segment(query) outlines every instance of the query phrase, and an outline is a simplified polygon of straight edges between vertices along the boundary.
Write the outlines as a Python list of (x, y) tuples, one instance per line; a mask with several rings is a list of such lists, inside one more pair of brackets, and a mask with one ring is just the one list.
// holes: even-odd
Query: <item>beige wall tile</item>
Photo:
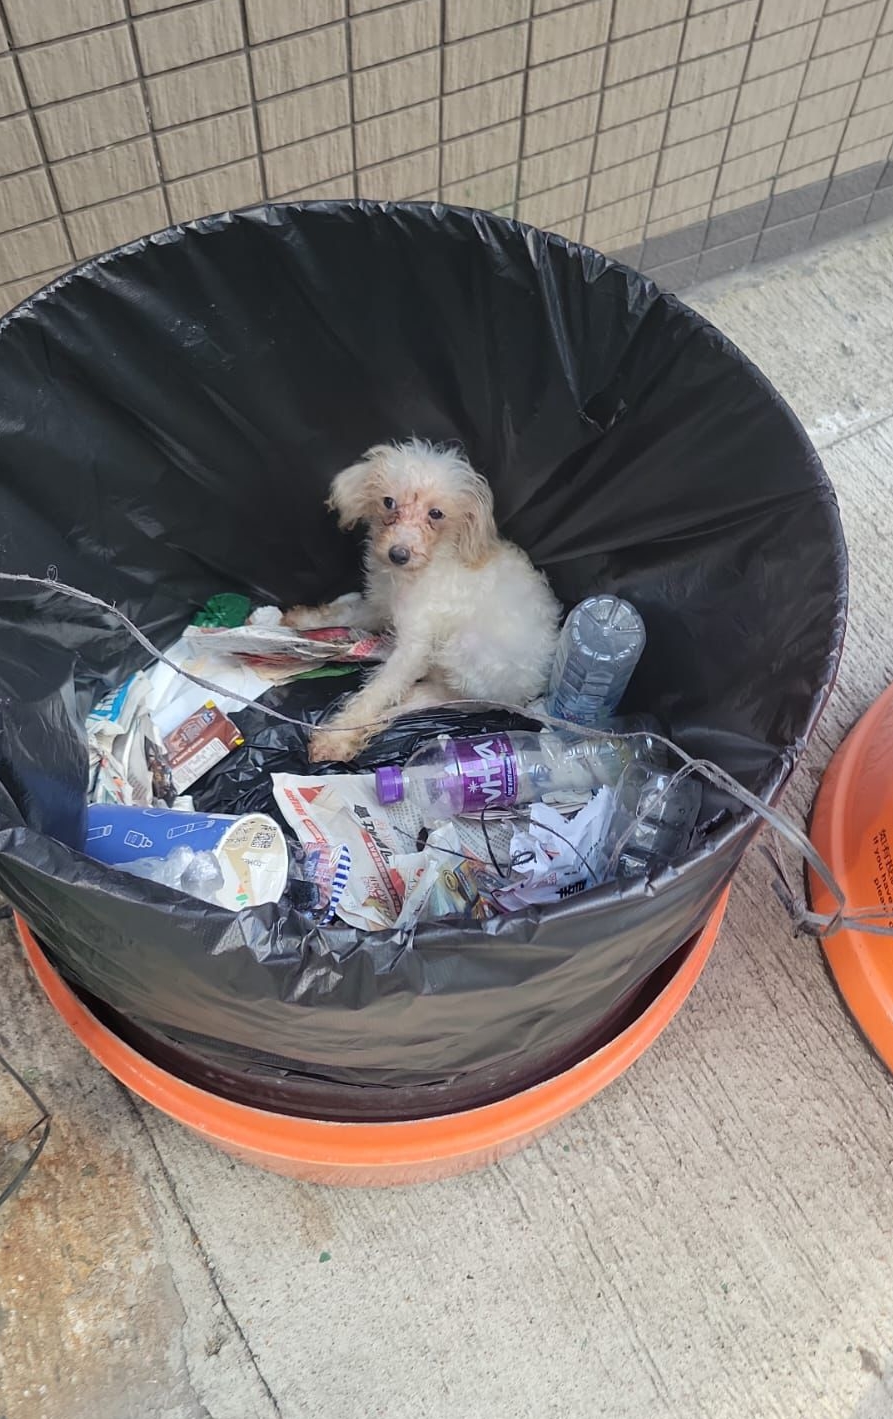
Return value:
[(842, 121), (790, 139), (786, 145), (779, 168), (781, 172), (804, 166), (830, 155), (835, 155), (841, 142), (846, 124)]
[(522, 24), (481, 35), (446, 46), (444, 57), (444, 86), (447, 93), (524, 69), (527, 49), (528, 25)]
[(345, 0), (246, 0), (246, 8), (249, 39), (252, 44), (257, 44), (335, 21), (345, 15)]
[(686, 0), (655, 0), (618, 0), (614, 0), (614, 12), (612, 32), (613, 38), (618, 39), (640, 32), (646, 29), (680, 20), (686, 16)]
[(58, 275), (63, 273), (67, 269), (64, 265), (17, 282), (11, 282), (0, 286), (0, 311), (5, 313), (13, 309), (23, 301), (38, 290), (47, 285)]
[(368, 120), (356, 126), (355, 137), (357, 163), (358, 167), (369, 167), (413, 151), (436, 145), (439, 131), (439, 106), (437, 102), (431, 102), (411, 108), (402, 109), (397, 112)]
[(390, 9), (361, 16), (351, 21), (352, 60), (354, 68), (385, 62), (421, 50), (437, 46), (440, 41), (440, 15), (439, 0), (410, 0), (410, 2)]
[(879, 162), (886, 162), (890, 151), (891, 143), (890, 135), (885, 136), (865, 143), (858, 146), (846, 149), (839, 154), (835, 162), (834, 175), (849, 172)]
[(776, 172), (784, 145), (780, 142), (771, 146), (723, 163), (717, 183), (716, 196), (721, 197), (728, 193), (741, 190), (772, 177)]
[(844, 150), (885, 136), (893, 141), (893, 101), (883, 106), (875, 108), (851, 117), (846, 124), (841, 146)]
[(172, 180), (251, 156), (256, 148), (254, 121), (252, 110), (246, 108), (220, 114), (194, 124), (160, 133), (157, 137), (160, 160), (165, 179)]
[(42, 272), (56, 266), (66, 266), (70, 264), (70, 254), (61, 220), (55, 219), (24, 230), (14, 231), (0, 237), (0, 272), (9, 279), (21, 278), (37, 272)]
[(736, 0), (736, 2), (689, 19), (682, 44), (681, 57), (682, 62), (702, 57), (750, 41), (758, 8), (759, 0)]
[(797, 105), (791, 130), (792, 137), (850, 115), (858, 86), (854, 83), (807, 99), (802, 99)]
[(0, 116), (5, 116), (19, 111), (25, 108), (26, 104), (12, 57), (5, 56), (0, 59)]
[(443, 102), (443, 134), (446, 139), (462, 136), (479, 128), (487, 127), (520, 116), (523, 87), (523, 76), (519, 74), (483, 85), (471, 90), (446, 96)]
[(108, 25), (125, 18), (124, 0), (5, 0), (4, 6), (13, 39), (18, 46), (37, 44), (81, 31)]
[(33, 170), (26, 172), (18, 173), (0, 180), (0, 231), (5, 232), (39, 222), (56, 214), (56, 207), (46, 174), (43, 170)]
[(610, 17), (609, 0), (584, 0), (584, 2), (550, 15), (541, 16), (533, 21), (530, 55), (530, 64), (535, 65), (597, 47), (606, 42)]
[(528, 75), (527, 90), (527, 111), (531, 112), (592, 93), (596, 92), (601, 82), (606, 49), (601, 48), (551, 62), (531, 70)]
[(440, 55), (434, 50), (361, 71), (352, 76), (354, 115), (358, 121), (439, 95), (440, 79)]
[(148, 74), (158, 73), (187, 63), (215, 57), (238, 49), (243, 42), (239, 0), (202, 0), (182, 8), (139, 20), (135, 24), (136, 40), (144, 72)]
[(861, 78), (872, 51), (872, 41), (868, 41), (820, 58), (813, 58), (808, 65), (801, 93), (804, 98)]
[(35, 115), (49, 159), (56, 160), (103, 146), (112, 134), (118, 141), (148, 133), (149, 127), (139, 85), (133, 84), (43, 109)]
[(347, 68), (346, 28), (342, 23), (308, 32), (251, 50), (251, 61), (257, 96), (260, 100), (304, 86), (324, 81), (346, 73)]
[[(444, 144), (442, 174), (444, 183), (450, 184), (468, 176), (477, 174), (506, 165), (518, 159), (520, 139), (520, 120), (509, 123)], [(550, 176), (554, 182), (554, 165)]]
[(818, 24), (814, 22), (757, 40), (752, 44), (746, 72), (747, 79), (757, 78), (782, 69), (789, 68), (809, 58)]
[(893, 0), (887, 0), (887, 4), (880, 26), (880, 33), (885, 34), (893, 31)]
[(325, 84), (287, 94), (260, 104), (257, 111), (262, 145), (267, 150), (347, 126), (350, 114), (347, 79), (338, 79)]
[(771, 195), (773, 186), (771, 178), (748, 187), (715, 197), (711, 207), (711, 215), (717, 215), (762, 201)]
[(749, 80), (741, 86), (735, 113), (735, 122), (742, 122), (770, 112), (794, 100), (799, 92), (799, 84), (806, 68), (805, 62), (790, 69), (776, 71), (761, 78)]
[[(893, 75), (889, 72), (883, 72), (864, 78), (858, 88), (857, 96), (853, 105), (853, 113), (858, 114), (870, 109), (881, 106), (893, 98)], [(852, 92), (858, 87), (854, 85), (847, 88), (846, 92)], [(832, 94), (822, 96), (829, 102), (832, 98)], [(834, 95), (842, 91), (835, 89)]]
[(156, 185), (159, 179), (151, 139), (142, 138), (53, 165), (53, 175), (63, 210), (70, 210), (97, 203)]
[[(893, 32), (885, 35), (879, 35), (872, 47), (865, 71), (869, 76), (885, 70), (893, 70)], [(893, 75), (890, 80), (893, 82)]]
[(792, 102), (782, 107), (733, 125), (730, 133), (726, 156), (727, 162), (736, 159), (745, 154), (759, 150), (777, 142), (784, 141), (788, 136), (795, 107)]
[(679, 230), (707, 219), (711, 209), (711, 204), (706, 202), (694, 208), (657, 219), (652, 218), (648, 221), (645, 231), (646, 239)]
[(869, 0), (864, 3), (835, 14), (828, 14), (821, 23), (814, 51), (817, 56), (839, 51), (846, 47), (874, 37), (878, 30), (886, 0)]
[[(625, 200), (595, 207), (586, 217), (583, 230), (583, 241), (599, 250), (621, 233), (626, 237), (630, 232), (643, 229), (649, 205), (649, 194), (644, 192)], [(590, 204), (599, 198), (594, 183), (590, 196)]]
[(675, 106), (670, 110), (665, 141), (667, 145), (688, 141), (694, 137), (726, 127), (731, 119), (738, 91), (730, 89), (681, 106)]
[(598, 107), (597, 97), (593, 95), (529, 115), (525, 120), (523, 147), (525, 154), (534, 154), (563, 145), (582, 137), (591, 137), (594, 131)]
[(127, 28), (122, 26), (117, 28), (95, 31), (57, 43), (22, 52), (20, 58), (24, 80), (32, 103), (46, 104), (126, 81), (137, 76), (136, 64)]
[(756, 34), (759, 38), (811, 21), (820, 19), (825, 9), (825, 0), (770, 0), (762, 6), (756, 29)]
[(274, 195), (299, 189), (349, 173), (353, 165), (351, 134), (346, 128), (336, 132), (331, 132), (284, 147), (265, 155), (264, 162), (266, 170), (268, 191)]
[(168, 189), (173, 221), (180, 222), (215, 213), (256, 204), (263, 199), (263, 192), (259, 159), (253, 158), (172, 183)]
[(556, 224), (581, 214), (585, 205), (587, 184), (585, 178), (565, 183), (543, 192), (525, 197), (519, 203), (518, 218), (526, 223), (546, 229), (554, 229)]
[(599, 170), (632, 160), (640, 155), (655, 152), (661, 147), (666, 119), (664, 113), (657, 113), (599, 134), (596, 141), (594, 170)]
[(31, 117), (24, 114), (4, 119), (0, 122), (0, 175), (10, 174), (34, 166), (39, 166), (42, 160), (40, 150), (34, 132)]
[(348, 0), (349, 9), (354, 14), (358, 14), (379, 9), (394, 3), (394, 0)]
[(716, 170), (722, 157), (726, 139), (725, 130), (709, 133), (664, 150), (661, 156), (657, 179), (659, 183), (673, 182), (708, 169)]
[(683, 30), (683, 23), (675, 23), (612, 43), (609, 50), (606, 77), (606, 84), (620, 83), (675, 64), (678, 56)]
[(826, 9), (827, 13), (834, 13), (863, 3), (863, 0), (826, 0)]
[(640, 229), (617, 235), (611, 238), (609, 244), (605, 249), (604, 254), (616, 259), (630, 248), (638, 246), (642, 239), (642, 233)]
[(287, 195), (287, 200), (308, 201), (318, 200), (347, 199), (354, 197), (353, 177), (347, 176), (315, 184)]
[(358, 173), (358, 195), (367, 198), (399, 201), (414, 197), (433, 186), (436, 190), (438, 179), (438, 153), (434, 149), (395, 160)]
[(529, 0), (446, 0), (446, 13), (445, 24), (447, 40), (454, 40), (527, 19)]
[(784, 174), (780, 174), (775, 178), (773, 190), (777, 193), (793, 190), (830, 177), (834, 162), (834, 157), (827, 157), (803, 168), (793, 170)]
[(649, 190), (655, 181), (659, 155), (654, 153), (593, 174), (589, 205), (592, 209), (598, 204), (612, 205), (618, 201)]
[(512, 165), (493, 172), (469, 178), (443, 188), (444, 202), (455, 205), (474, 207), (497, 212), (501, 209), (513, 210), (516, 178), (516, 166)]
[(589, 173), (592, 153), (592, 141), (588, 137), (538, 156), (524, 158), (521, 165), (520, 196), (527, 196), (547, 188), (557, 176), (566, 181), (585, 176)]
[(664, 111), (669, 103), (673, 85), (673, 73), (669, 69), (657, 74), (635, 79), (606, 90), (603, 95), (599, 127), (603, 130), (628, 123), (646, 115)]
[(189, 122), (237, 107), (245, 106), (251, 101), (247, 62), (244, 55), (234, 55), (152, 78), (146, 82), (154, 122), (157, 127), (167, 127)]
[(76, 256), (82, 259), (166, 227), (169, 222), (161, 193), (157, 190), (137, 194), (109, 203), (85, 209), (80, 212), (70, 214), (67, 221)]
[(716, 169), (697, 173), (656, 188), (653, 194), (649, 218), (656, 220), (680, 212), (709, 201), (712, 197), (716, 180)]
[(740, 46), (722, 52), (682, 64), (678, 67), (674, 97), (674, 103), (682, 104), (738, 85), (743, 74), (748, 53), (747, 46)]
[(179, 6), (184, 0), (129, 0), (130, 8), (135, 16), (152, 13)]

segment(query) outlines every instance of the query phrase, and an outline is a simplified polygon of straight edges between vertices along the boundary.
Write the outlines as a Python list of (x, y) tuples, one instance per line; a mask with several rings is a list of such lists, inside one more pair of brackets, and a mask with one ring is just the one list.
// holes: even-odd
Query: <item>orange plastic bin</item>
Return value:
[(727, 903), (727, 891), (672, 978), (635, 1020), (600, 1049), (571, 1068), (523, 1092), (482, 1107), (426, 1119), (388, 1123), (338, 1123), (294, 1117), (244, 1106), (191, 1085), (147, 1060), (99, 1022), (53, 969), (25, 922), (18, 916), (17, 924), (27, 957), (50, 1002), (89, 1052), (128, 1088), (220, 1149), (244, 1161), (298, 1179), (340, 1186), (381, 1186), (432, 1181), (487, 1166), (523, 1147), (610, 1084), (648, 1048), (680, 1009), (700, 975), (715, 942)]

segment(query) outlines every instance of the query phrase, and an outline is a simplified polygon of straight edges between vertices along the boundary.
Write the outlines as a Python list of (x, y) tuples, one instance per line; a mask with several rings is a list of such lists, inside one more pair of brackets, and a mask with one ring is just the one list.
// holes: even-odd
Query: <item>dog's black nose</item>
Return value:
[(390, 547), (388, 555), (391, 562), (396, 565), (401, 566), (406, 565), (410, 559), (411, 554), (408, 547), (400, 545)]

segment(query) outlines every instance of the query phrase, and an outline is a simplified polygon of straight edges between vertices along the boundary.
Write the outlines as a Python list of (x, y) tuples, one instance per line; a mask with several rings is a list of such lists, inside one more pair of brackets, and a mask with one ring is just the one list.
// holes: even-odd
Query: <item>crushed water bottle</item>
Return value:
[(617, 806), (611, 832), (618, 876), (635, 876), (655, 871), (684, 855), (690, 848), (701, 805), (702, 792), (700, 783), (690, 776), (673, 782), (673, 772), (656, 770), (641, 762), (631, 762), (624, 771), (617, 789)]
[(586, 598), (570, 612), (561, 632), (550, 681), (547, 709), (553, 717), (589, 726), (599, 726), (615, 713), (644, 648), (645, 630), (641, 617), (631, 604), (614, 596), (608, 594)]
[(540, 733), (526, 731), (457, 738), (442, 737), (419, 746), (403, 766), (388, 766), (376, 770), (376, 791), (382, 806), (407, 801), (416, 806), (430, 823), (465, 814), (477, 814), (489, 808), (508, 808), (537, 801), (552, 793), (586, 794), (604, 785), (615, 786), (628, 765), (648, 755), (649, 736), (643, 732), (630, 739), (620, 739), (608, 734), (588, 739), (568, 731), (545, 730)]

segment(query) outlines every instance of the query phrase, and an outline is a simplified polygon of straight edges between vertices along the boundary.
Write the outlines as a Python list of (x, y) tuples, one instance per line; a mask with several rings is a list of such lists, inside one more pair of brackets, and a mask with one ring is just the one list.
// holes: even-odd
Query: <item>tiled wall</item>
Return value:
[(677, 286), (893, 212), (893, 0), (340, 0), (2, 0), (0, 34), (0, 308), (7, 308), (73, 262), (136, 235), (205, 213), (279, 197), (352, 196), (435, 199), (495, 209), (617, 253)]

